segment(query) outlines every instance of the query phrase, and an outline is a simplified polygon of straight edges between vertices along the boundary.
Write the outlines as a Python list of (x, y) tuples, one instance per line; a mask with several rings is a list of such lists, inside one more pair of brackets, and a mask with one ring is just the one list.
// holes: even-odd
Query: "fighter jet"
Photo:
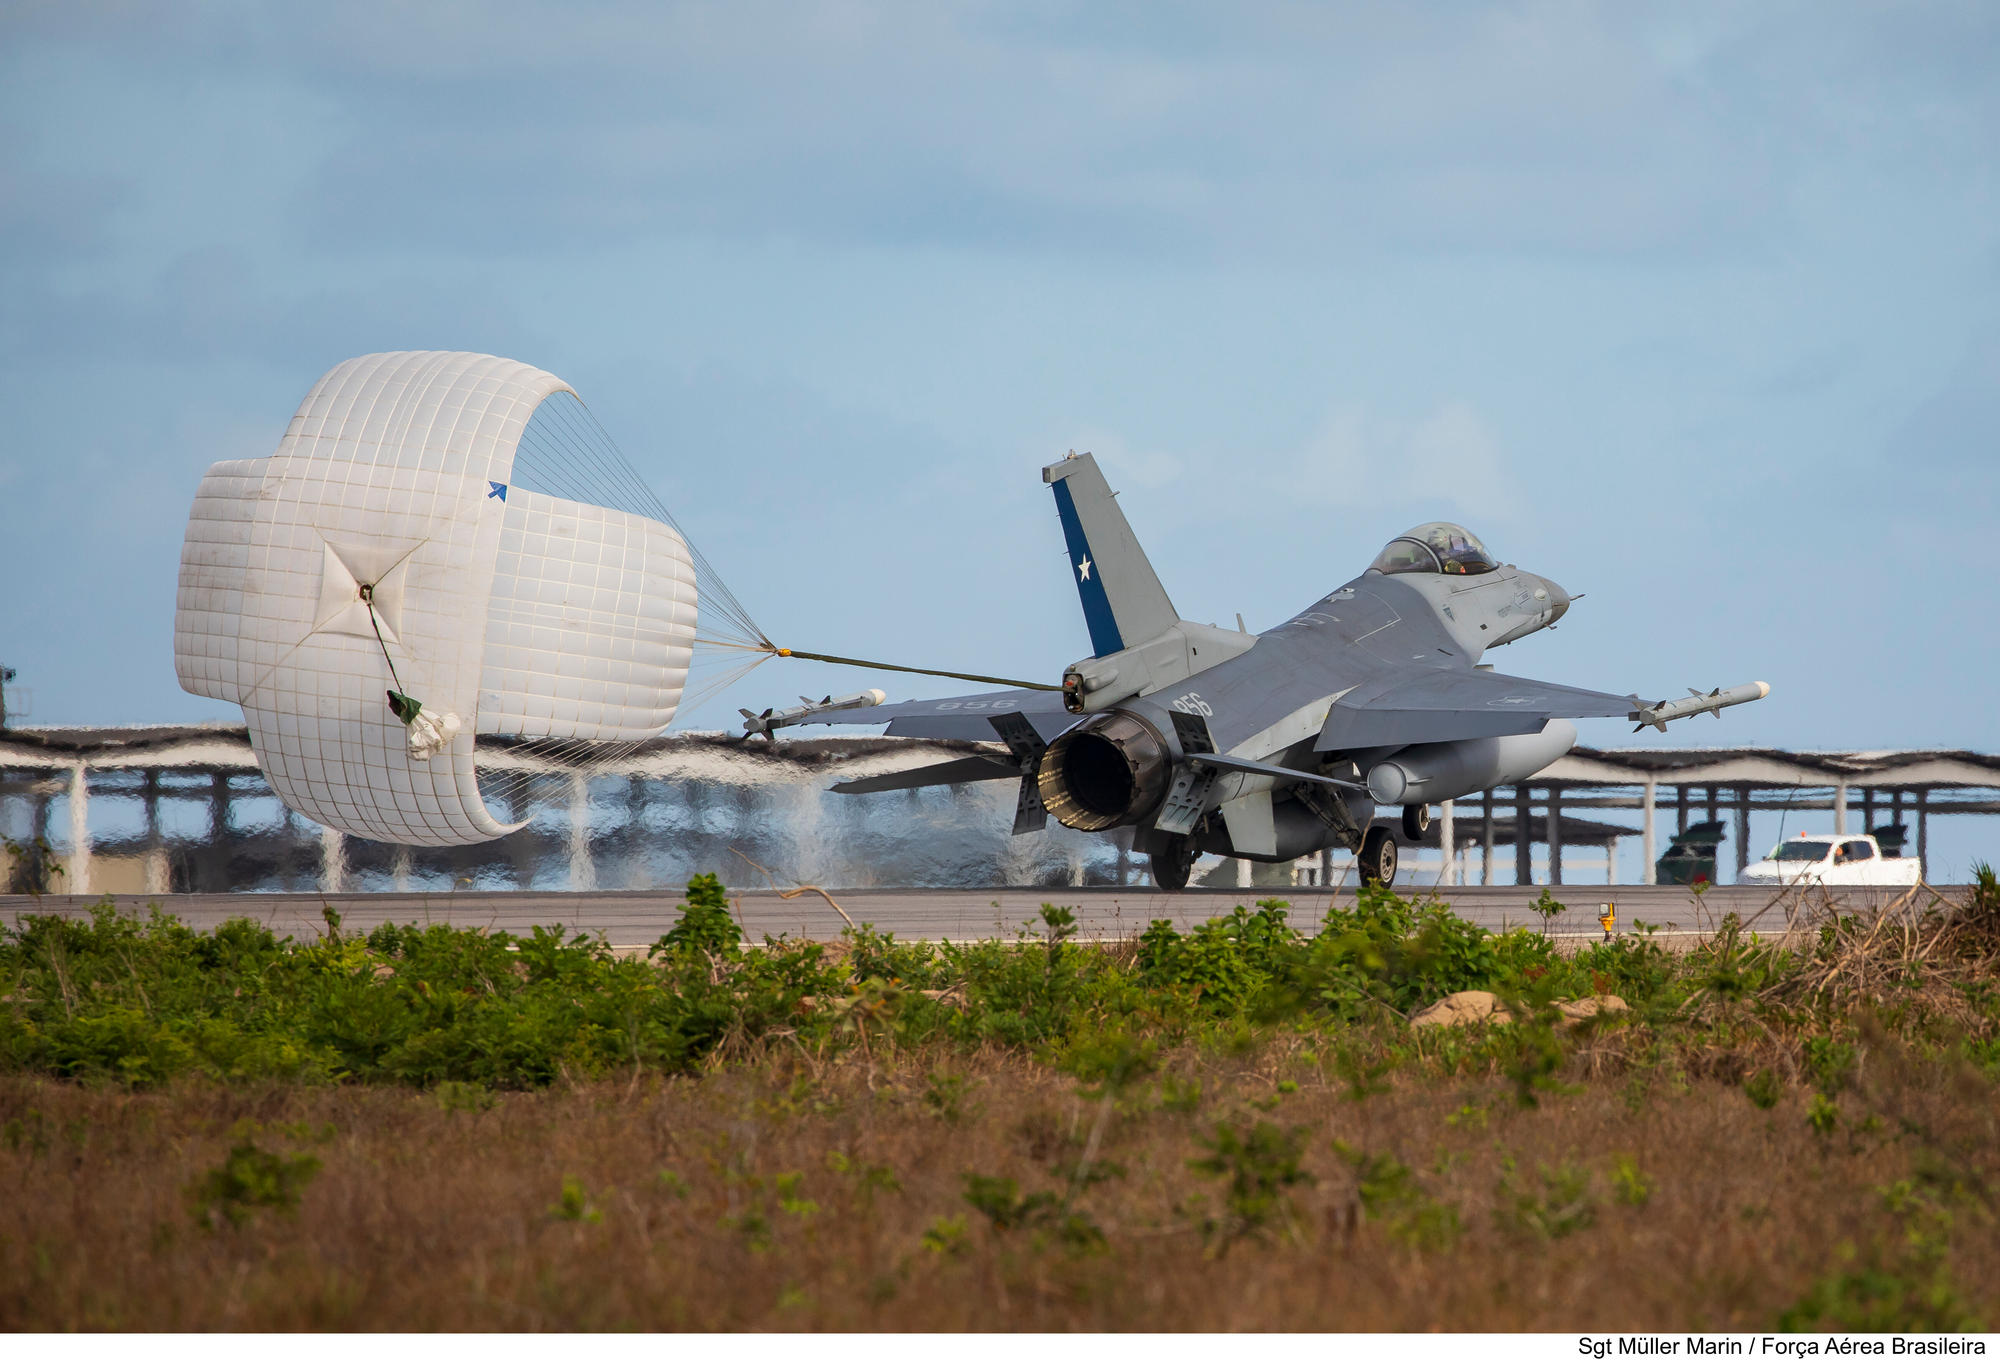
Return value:
[(1403, 834), (1414, 841), (1427, 829), (1431, 805), (1529, 778), (1573, 747), (1577, 718), (1622, 717), (1648, 727), (1764, 697), (1762, 682), (1659, 702), (1502, 675), (1480, 661), (1485, 652), (1556, 624), (1572, 599), (1555, 581), (1498, 562), (1469, 530), (1443, 521), (1421, 525), (1390, 540), (1365, 571), (1273, 629), (1254, 634), (1180, 619), (1091, 454), (1071, 455), (1043, 469), (1062, 525), (1094, 654), (1067, 667), (1058, 690), (1015, 689), (798, 717), (802, 723), (888, 724), (887, 735), (996, 741), (1006, 750), (835, 785), (849, 795), (1001, 778), (1019, 781), (1014, 835), (1039, 831), (1051, 814), (1065, 826), (1094, 833), (1129, 827), (1160, 888), (1180, 890), (1200, 853), (1279, 863), (1335, 845), (1356, 853), (1363, 881), (1391, 885), (1397, 869), (1397, 837), (1376, 819), (1378, 805), (1401, 808)]

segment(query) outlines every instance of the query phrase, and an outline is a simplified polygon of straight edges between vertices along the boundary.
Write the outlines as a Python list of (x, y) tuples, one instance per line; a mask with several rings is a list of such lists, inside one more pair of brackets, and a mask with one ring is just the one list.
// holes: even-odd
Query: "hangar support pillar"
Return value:
[(1920, 877), (1928, 882), (1928, 789), (1918, 788), (1915, 794), (1918, 826), (1917, 837), (1917, 850)]
[(171, 869), (163, 837), (160, 816), (161, 772), (158, 768), (148, 768), (144, 773), (142, 796), (145, 820), (146, 869), (145, 888), (148, 893), (165, 893), (171, 891)]
[(1525, 782), (1515, 786), (1515, 858), (1516, 882), (1520, 885), (1529, 885), (1533, 883), (1531, 848), (1531, 789)]
[(1548, 790), (1547, 799), (1547, 832), (1549, 879), (1551, 885), (1559, 886), (1563, 883), (1562, 873), (1561, 786), (1551, 784)]
[(86, 764), (79, 762), (72, 769), (68, 792), (71, 850), (65, 876), (65, 892), (77, 894), (90, 893), (92, 844), (89, 826), (89, 790)]
[(1657, 780), (1649, 777), (1644, 784), (1642, 836), (1642, 848), (1643, 864), (1640, 882), (1645, 885), (1655, 884), (1657, 877), (1656, 862), (1658, 856), (1656, 822)]
[(1736, 852), (1736, 881), (1740, 882), (1748, 865), (1750, 856), (1749, 831), (1750, 789), (1746, 786), (1739, 786), (1736, 791), (1735, 828)]
[(1493, 790), (1489, 789), (1484, 793), (1484, 829), (1482, 859), (1482, 886), (1492, 886), (1494, 881), (1494, 866), (1496, 839), (1494, 822), (1495, 800)]

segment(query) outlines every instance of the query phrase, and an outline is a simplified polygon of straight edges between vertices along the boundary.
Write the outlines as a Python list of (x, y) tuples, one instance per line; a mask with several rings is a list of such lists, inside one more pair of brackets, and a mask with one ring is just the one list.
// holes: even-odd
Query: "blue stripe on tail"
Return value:
[(1089, 549), (1067, 480), (1053, 482), (1056, 503), (1069, 551), (1072, 573), (1075, 579), (1095, 655), (1101, 657), (1123, 650), (1125, 646), (1101, 577)]

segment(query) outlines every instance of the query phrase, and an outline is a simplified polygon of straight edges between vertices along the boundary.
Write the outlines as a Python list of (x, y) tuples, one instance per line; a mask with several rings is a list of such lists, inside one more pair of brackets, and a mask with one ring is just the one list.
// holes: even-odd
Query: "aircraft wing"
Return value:
[(798, 725), (888, 725), (885, 736), (996, 742), (999, 738), (989, 718), (1012, 713), (1024, 714), (1045, 742), (1051, 741), (1079, 719), (1065, 711), (1059, 691), (1007, 690), (932, 700), (919, 700), (860, 709), (825, 712), (807, 717)]
[(915, 769), (844, 781), (831, 787), (834, 792), (856, 794), (975, 782), (1020, 777), (1022, 768), (1011, 762), (979, 756), (973, 756)]
[(1588, 690), (1483, 671), (1439, 669), (1390, 677), (1354, 688), (1334, 703), (1314, 748), (1321, 751), (1367, 748), (1537, 732), (1551, 718), (1625, 717), (1641, 706), (1635, 697)]

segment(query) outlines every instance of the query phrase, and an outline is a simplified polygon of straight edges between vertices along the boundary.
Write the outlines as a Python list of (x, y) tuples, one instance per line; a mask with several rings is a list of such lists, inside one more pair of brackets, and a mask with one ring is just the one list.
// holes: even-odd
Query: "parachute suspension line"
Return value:
[(919, 667), (773, 647), (769, 652), (773, 656), (853, 666), (868, 669), (936, 676), (978, 683), (988, 683), (1014, 688), (1047, 691), (1055, 691), (1060, 687), (1044, 683), (979, 674)]
[[(517, 444), (513, 479), (523, 489), (601, 505), (666, 524), (678, 534), (692, 566), (697, 600), (692, 637), (681, 645), (689, 647), (678, 714), (692, 713), (774, 653), (776, 648), (714, 566), (615, 443), (586, 403), (570, 391), (552, 393), (537, 406)], [(612, 758), (619, 744), (598, 742), (582, 749)], [(537, 753), (552, 753), (552, 743), (538, 739), (533, 746)]]
[(408, 750), (414, 759), (427, 760), (445, 748), (462, 727), (462, 720), (454, 713), (437, 714), (424, 712), (424, 704), (402, 692), (402, 685), (383, 635), (374, 597), (374, 583), (360, 585), (359, 596), (368, 611), (373, 631), (395, 687), (386, 692), (391, 712), (406, 725)]
[(683, 695), (682, 706), (690, 712), (736, 683), (777, 654), (775, 651), (757, 651), (750, 655), (749, 659), (705, 675), (698, 685), (690, 687)]
[(359, 595), (367, 609), (376, 640), (389, 670), (394, 688), (389, 693), (390, 706), (404, 722), (408, 722), (415, 712), (413, 708), (410, 717), (404, 717), (400, 704), (414, 704), (407, 695), (401, 694), (402, 684), (382, 634), (380, 622), (375, 605), (373, 583), (360, 586)]
[[(541, 401), (532, 413), (517, 444), (511, 479), (521, 490), (609, 508), (669, 525), (679, 536), (693, 570), (696, 599), (694, 636), (678, 645), (692, 648), (677, 709), (685, 714), (768, 658), (773, 646), (707, 558), (632, 465), (584, 402), (570, 391), (558, 391)], [(483, 753), (478, 778), (482, 797), (511, 806), (508, 820), (517, 820), (544, 797), (540, 788), (563, 777), (550, 774), (551, 766), (583, 779), (605, 764), (644, 750), (655, 737), (615, 740), (580, 737), (481, 738)]]
[[(543, 402), (524, 433), (517, 455), (529, 454), (523, 480), (530, 490), (542, 490), (533, 483), (545, 477), (567, 498), (594, 500), (668, 524), (679, 534), (695, 566), (699, 599), (695, 643), (769, 651), (773, 645), (713, 565), (651, 488), (640, 478), (587, 405), (570, 393), (559, 391)], [(541, 467), (543, 459), (555, 466)]]

